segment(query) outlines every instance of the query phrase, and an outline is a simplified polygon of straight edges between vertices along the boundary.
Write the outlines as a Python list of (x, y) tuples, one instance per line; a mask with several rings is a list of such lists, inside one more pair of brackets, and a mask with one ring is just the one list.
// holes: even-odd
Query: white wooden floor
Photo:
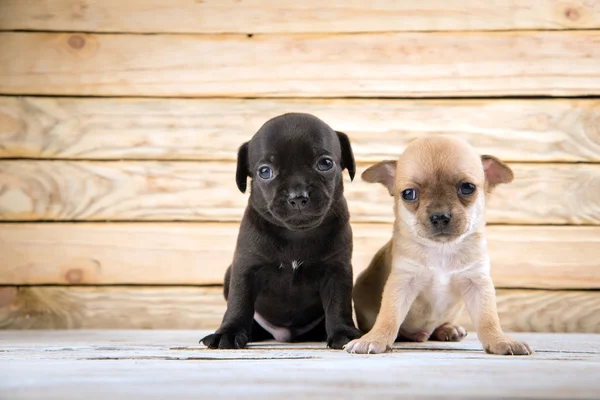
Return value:
[(513, 336), (529, 341), (537, 353), (530, 357), (514, 357), (485, 355), (473, 334), (461, 343), (398, 344), (393, 352), (381, 355), (353, 355), (326, 349), (324, 344), (288, 344), (266, 343), (251, 345), (249, 349), (234, 351), (208, 350), (196, 343), (207, 332), (193, 331), (0, 331), (0, 399), (170, 399), (332, 398), (341, 399), (389, 398), (523, 398), (600, 399), (600, 335), (580, 334), (517, 334)]

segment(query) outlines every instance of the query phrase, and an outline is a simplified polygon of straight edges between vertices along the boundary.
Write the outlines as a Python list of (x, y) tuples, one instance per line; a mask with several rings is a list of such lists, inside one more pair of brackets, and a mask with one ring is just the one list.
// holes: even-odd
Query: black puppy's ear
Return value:
[(348, 136), (342, 132), (336, 131), (338, 138), (340, 142), (342, 154), (342, 168), (346, 168), (352, 181), (354, 177), (356, 169), (354, 156), (353, 153)]
[(361, 178), (367, 182), (372, 183), (380, 183), (384, 185), (388, 190), (391, 196), (394, 196), (395, 186), (396, 165), (396, 161), (390, 160), (385, 160), (374, 165), (370, 167), (362, 173)]
[(237, 159), (236, 182), (239, 189), (242, 193), (245, 193), (247, 186), (247, 179), (250, 175), (248, 165), (248, 141), (239, 147)]

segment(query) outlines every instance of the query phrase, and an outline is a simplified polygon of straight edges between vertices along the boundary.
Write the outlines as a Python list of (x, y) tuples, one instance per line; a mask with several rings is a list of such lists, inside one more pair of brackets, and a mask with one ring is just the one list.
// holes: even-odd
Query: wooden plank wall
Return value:
[[(0, 2), (0, 328), (216, 328), (225, 309), (220, 287), (233, 247), (246, 197), (237, 191), (234, 181), (236, 149), (268, 119), (289, 110), (313, 113), (351, 137), (360, 172), (377, 160), (396, 157), (413, 138), (443, 133), (465, 137), (482, 153), (493, 154), (509, 162), (517, 175), (514, 183), (498, 189), (488, 208), (489, 241), (501, 317), (507, 330), (600, 333), (600, 0), (485, 1), (429, 0), (421, 2), (386, 0), (275, 2), (263, 0), (150, 1), (116, 0), (4, 0)], [(374, 252), (390, 237), (393, 204), (383, 188), (358, 181), (346, 185), (355, 236), (354, 275), (365, 268)]]

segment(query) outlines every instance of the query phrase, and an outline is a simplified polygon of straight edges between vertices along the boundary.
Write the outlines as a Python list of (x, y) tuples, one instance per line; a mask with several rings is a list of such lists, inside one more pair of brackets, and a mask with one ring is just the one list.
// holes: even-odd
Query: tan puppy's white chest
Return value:
[(446, 271), (435, 268), (430, 268), (430, 274), (429, 285), (423, 290), (417, 300), (425, 301), (428, 305), (431, 311), (428, 319), (431, 324), (436, 325), (431, 328), (434, 328), (441, 323), (448, 322), (449, 314), (452, 310), (456, 309), (456, 305), (461, 302), (461, 297), (459, 289), (454, 278), (456, 274), (451, 272)]
[(441, 324), (454, 322), (462, 310), (463, 304), (458, 279), (464, 270), (464, 266), (459, 265), (457, 257), (448, 252), (436, 250), (426, 255), (425, 265), (416, 266), (419, 264), (414, 262), (410, 268), (403, 270), (401, 266), (405, 263), (398, 265), (399, 272), (408, 276), (413, 275), (418, 280), (419, 294), (410, 308), (407, 316), (400, 329), (401, 333), (409, 338), (421, 334), (429, 334)]

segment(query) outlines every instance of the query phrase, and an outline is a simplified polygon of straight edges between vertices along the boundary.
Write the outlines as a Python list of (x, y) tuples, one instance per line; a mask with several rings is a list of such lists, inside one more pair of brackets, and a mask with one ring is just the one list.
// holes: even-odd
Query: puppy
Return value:
[(334, 131), (320, 119), (308, 114), (290, 113), (274, 118), (265, 123), (249, 142), (243, 144), (238, 151), (236, 181), (240, 191), (245, 193), (248, 177), (252, 178), (249, 201), (241, 224), (233, 261), (225, 276), (224, 294), (228, 304), (221, 326), (216, 332), (200, 340), (210, 348), (228, 349), (245, 347), (248, 342), (274, 338), (279, 341), (326, 341), (329, 348), (340, 349), (350, 340), (361, 336), (352, 319), (352, 235), (346, 201), (343, 195), (342, 170), (347, 169), (352, 180), (355, 173), (355, 161), (348, 137), (343, 133)]
[(369, 267), (359, 277), (353, 294), (359, 328), (368, 333), (344, 347), (350, 353), (381, 353), (390, 349), (396, 338), (418, 341), (434, 340), (459, 341), (467, 335), (462, 327), (453, 325), (465, 303), (477, 330), (478, 337), (486, 351), (493, 354), (516, 355), (533, 354), (532, 349), (525, 343), (513, 340), (502, 331), (497, 312), (494, 286), (490, 277), (490, 267), (485, 234), (485, 213), (486, 195), (498, 184), (512, 182), (513, 174), (509, 167), (493, 156), (480, 156), (464, 141), (448, 135), (415, 140), (406, 149), (397, 162), (385, 161), (368, 168), (362, 176), (365, 181), (383, 183), (394, 197), (395, 220), (393, 238), (376, 254)]

